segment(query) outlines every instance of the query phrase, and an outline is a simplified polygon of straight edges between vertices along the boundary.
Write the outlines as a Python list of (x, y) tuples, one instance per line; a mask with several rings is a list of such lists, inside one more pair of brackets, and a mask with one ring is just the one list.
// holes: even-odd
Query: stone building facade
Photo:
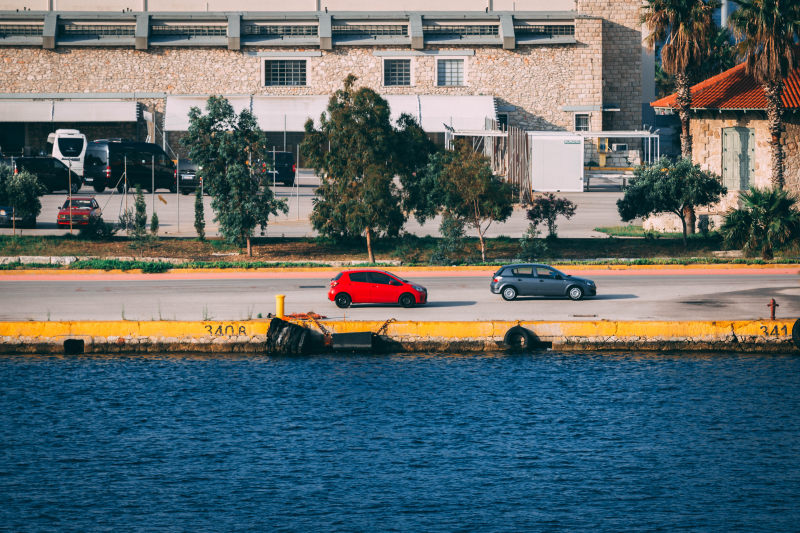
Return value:
[[(714, 227), (719, 227), (726, 212), (738, 206), (740, 193), (752, 186), (763, 188), (771, 186), (772, 167), (770, 142), (771, 136), (766, 115), (763, 91), (745, 71), (744, 63), (692, 87), (693, 107), (690, 128), (693, 143), (692, 160), (702, 168), (719, 176), (729, 192), (719, 204), (698, 211), (698, 215), (707, 216)], [(800, 70), (795, 70), (790, 75), (784, 90), (784, 131), (781, 136), (784, 155), (784, 187), (800, 199), (800, 108), (796, 104), (800, 99), (798, 85)], [(645, 228), (661, 231), (681, 231), (681, 221), (674, 215), (662, 215), (646, 220)], [(674, 94), (652, 103), (657, 109), (670, 110), (674, 107)]]
[[(272, 47), (256, 43), (231, 45), (231, 26), (275, 23), (274, 19), (289, 14), (263, 13), (263, 22), (228, 13), (206, 14), (201, 24), (227, 28), (228, 40), (201, 39), (194, 35), (175, 45), (154, 42), (155, 25), (174, 24), (187, 29), (185, 14), (135, 13), (112, 17), (102, 23), (115, 27), (136, 24), (135, 35), (130, 35), (130, 45), (116, 45), (114, 39), (101, 34), (96, 41), (59, 39), (59, 33), (88, 21), (73, 13), (32, 13), (24, 16), (0, 10), (0, 29), (42, 23), (42, 39), (0, 37), (0, 63), (4, 68), (0, 81), (0, 105), (26, 100), (135, 99), (142, 109), (136, 125), (118, 124), (120, 136), (146, 137), (152, 131), (151, 140), (161, 143), (166, 102), (171, 95), (213, 95), (290, 96), (329, 95), (340, 87), (347, 74), (357, 75), (359, 83), (386, 95), (486, 95), (493, 99), (501, 121), (526, 130), (575, 130), (576, 124), (594, 131), (634, 129), (641, 127), (642, 75), (640, 0), (567, 0), (568, 11), (523, 11), (447, 12), (412, 14), (351, 13), (312, 13), (298, 17), (298, 22), (319, 26), (319, 42), (293, 46), (289, 38)], [(0, 116), (0, 143), (8, 145), (12, 137), (24, 137), (24, 146), (40, 147), (43, 130), (75, 126), (92, 138), (109, 136), (115, 128), (101, 122), (45, 123), (7, 122)], [(326, 46), (322, 33), (325, 20), (343, 24), (370, 24), (369, 28), (408, 25), (409, 31), (398, 39), (377, 37), (372, 40), (333, 41)], [(274, 60), (305, 61), (305, 84), (281, 86), (265, 85), (265, 63)], [(457, 24), (466, 33), (463, 39), (436, 40), (425, 37), (415, 43), (414, 20), (422, 20), (425, 29)], [(384, 84), (386, 59), (409, 59), (410, 83), (399, 87)], [(462, 83), (444, 87), (438, 80), (441, 59), (463, 58)], [(518, 33), (529, 27), (550, 31), (554, 25), (567, 29), (561, 34), (526, 40)], [(470, 27), (482, 26), (496, 33), (477, 37), (470, 34)], [(48, 47), (47, 24), (55, 18), (56, 35)], [(508, 41), (509, 23), (517, 30), (516, 40)], [(139, 34), (143, 31), (145, 46), (140, 46)], [(143, 123), (152, 115), (155, 126)], [(101, 12), (89, 14), (99, 19)]]

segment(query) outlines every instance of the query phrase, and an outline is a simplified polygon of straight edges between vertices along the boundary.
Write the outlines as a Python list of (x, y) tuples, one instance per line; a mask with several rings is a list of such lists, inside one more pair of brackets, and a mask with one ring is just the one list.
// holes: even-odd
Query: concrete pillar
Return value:
[(409, 33), (411, 40), (411, 48), (417, 50), (424, 49), (424, 36), (422, 24), (422, 16), (418, 13), (411, 13), (409, 16)]
[(227, 36), (228, 42), (228, 50), (241, 50), (241, 13), (228, 14)]
[(320, 49), (325, 50), (330, 50), (333, 48), (332, 41), (332, 17), (327, 13), (319, 13), (319, 26), (318, 30), (320, 43)]
[(135, 50), (146, 50), (149, 46), (149, 33), (150, 29), (149, 20), (149, 14), (146, 13), (136, 14), (135, 41)]
[(515, 49), (516, 45), (513, 17), (508, 14), (500, 15), (500, 33), (502, 40), (502, 48), (508, 50)]
[(56, 38), (58, 26), (58, 14), (51, 12), (45, 15), (43, 30), (43, 38), (42, 45), (44, 49), (54, 49), (56, 44)]

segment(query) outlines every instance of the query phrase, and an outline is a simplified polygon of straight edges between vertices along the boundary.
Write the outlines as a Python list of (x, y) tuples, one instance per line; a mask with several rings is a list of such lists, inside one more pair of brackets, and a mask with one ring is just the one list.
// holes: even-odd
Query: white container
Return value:
[(582, 192), (584, 188), (584, 141), (582, 136), (567, 132), (527, 132), (530, 146), (530, 163), (532, 187), (535, 192)]

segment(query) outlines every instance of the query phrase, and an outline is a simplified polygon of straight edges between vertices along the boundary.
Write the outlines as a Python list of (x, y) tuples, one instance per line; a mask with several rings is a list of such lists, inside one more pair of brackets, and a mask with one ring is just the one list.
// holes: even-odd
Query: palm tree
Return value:
[(728, 244), (737, 247), (741, 247), (746, 254), (760, 253), (763, 259), (768, 260), (773, 258), (773, 252), (788, 244), (797, 242), (800, 237), (800, 211), (796, 206), (796, 200), (790, 196), (788, 192), (780, 188), (759, 188), (751, 187), (748, 191), (741, 194), (742, 208), (732, 210), (728, 212), (720, 231)]
[(783, 151), (780, 140), (783, 127), (782, 117), (783, 113), (783, 81), (792, 69), (796, 68), (800, 59), (796, 41), (800, 33), (800, 3), (796, 0), (736, 0), (740, 7), (731, 17), (734, 33), (741, 41), (739, 45), (741, 55), (746, 59), (746, 72), (754, 78), (763, 88), (767, 101), (767, 115), (771, 137), (771, 155), (772, 171), (771, 178), (773, 186), (780, 187), (784, 186)]
[(712, 16), (714, 9), (720, 5), (717, 0), (647, 0), (642, 19), (651, 32), (646, 41), (652, 50), (658, 42), (664, 42), (661, 53), (661, 64), (663, 71), (675, 77), (676, 101), (681, 122), (681, 151), (684, 158), (691, 159), (692, 149), (692, 141), (689, 128), (691, 99), (691, 73), (698, 68), (709, 54), (712, 42), (717, 33)]

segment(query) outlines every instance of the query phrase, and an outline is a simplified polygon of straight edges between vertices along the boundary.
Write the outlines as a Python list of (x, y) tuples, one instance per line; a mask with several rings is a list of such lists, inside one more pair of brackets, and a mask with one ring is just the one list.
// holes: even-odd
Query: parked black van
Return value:
[(13, 168), (15, 173), (22, 170), (27, 171), (37, 176), (41, 184), (45, 186), (48, 192), (52, 192), (58, 190), (68, 190), (71, 185), (73, 193), (77, 193), (82, 186), (83, 180), (76, 172), (70, 170), (67, 165), (58, 159), (47, 156), (38, 156), (36, 157), (19, 157), (11, 159)]
[[(286, 151), (270, 151), (265, 154), (267, 154), (268, 164), (262, 163), (260, 167), (255, 167), (263, 184), (270, 185), (274, 182), (280, 182), (287, 186), (293, 186), (295, 181), (296, 171), (296, 163), (294, 153)], [(273, 170), (267, 170), (270, 166)]]
[(90, 142), (87, 147), (84, 163), (84, 183), (93, 186), (95, 191), (101, 192), (107, 188), (115, 187), (121, 193), (125, 187), (134, 188), (138, 184), (143, 189), (149, 191), (153, 188), (153, 179), (155, 183), (155, 189), (167, 189), (172, 192), (176, 192), (176, 169), (173, 162), (157, 144), (116, 139), (103, 139)]

